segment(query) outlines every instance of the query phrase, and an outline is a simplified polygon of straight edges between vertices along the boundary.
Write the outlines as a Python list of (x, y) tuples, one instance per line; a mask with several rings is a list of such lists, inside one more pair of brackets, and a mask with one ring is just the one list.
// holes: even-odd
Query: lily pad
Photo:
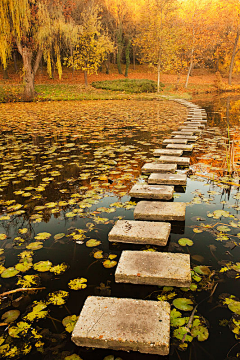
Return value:
[(103, 257), (103, 251), (101, 250), (99, 250), (95, 252), (93, 256), (94, 256), (94, 258), (98, 259), (102, 259)]
[(62, 264), (57, 265), (50, 268), (50, 272), (52, 272), (56, 275), (61, 275), (63, 273), (68, 269), (68, 265), (66, 263), (62, 263)]
[(192, 269), (197, 273), (201, 275), (209, 275), (211, 272), (208, 266), (197, 266)]
[(61, 290), (48, 294), (48, 303), (51, 304), (60, 306), (61, 305), (65, 304), (67, 299), (69, 295), (69, 293), (65, 291)]
[(62, 321), (63, 326), (64, 326), (66, 331), (70, 333), (72, 332), (78, 319), (78, 316), (74, 315), (69, 316), (65, 317)]
[(101, 244), (101, 241), (95, 239), (91, 239), (87, 241), (86, 244), (87, 247), (95, 247)]
[(208, 339), (209, 335), (208, 329), (205, 327), (200, 325), (198, 326), (193, 326), (191, 329), (191, 334), (193, 337), (197, 337), (198, 341), (204, 341)]
[(16, 326), (13, 326), (8, 328), (8, 332), (10, 336), (15, 338), (19, 338), (23, 336), (27, 335), (28, 332), (31, 326), (32, 325), (26, 322), (21, 321), (16, 324)]
[(75, 278), (77, 279), (70, 280), (70, 282), (68, 284), (69, 288), (73, 290), (77, 290), (84, 289), (87, 287), (86, 281), (87, 283), (87, 279), (83, 278)]
[(178, 240), (179, 245), (184, 246), (191, 246), (193, 245), (193, 241), (187, 238), (182, 238)]
[(1, 235), (0, 233), (0, 240), (5, 240), (7, 237), (7, 235), (2, 233)]
[(175, 308), (171, 311), (170, 318), (171, 323), (170, 321), (172, 327), (178, 327), (182, 326), (186, 323), (186, 319), (182, 317), (182, 316), (181, 312), (178, 311)]
[(65, 233), (58, 233), (60, 234), (56, 234), (54, 237), (54, 241), (55, 239), (56, 241), (61, 239), (66, 236)]
[(32, 308), (32, 309), (27, 315), (23, 317), (24, 320), (32, 322), (32, 321), (44, 318), (48, 315), (48, 310), (44, 310), (48, 307), (47, 306), (43, 301), (34, 301)]
[(185, 311), (191, 311), (193, 308), (193, 304), (192, 300), (191, 300), (187, 298), (177, 298), (173, 300), (173, 304), (177, 309)]
[(8, 323), (14, 322), (19, 316), (20, 315), (20, 311), (18, 310), (10, 310), (6, 312), (2, 315), (1, 320), (3, 320), (3, 322)]
[(103, 262), (103, 266), (106, 268), (111, 268), (117, 265), (117, 262), (109, 259), (108, 259)]
[(220, 225), (222, 226), (218, 226), (217, 229), (218, 231), (223, 232), (227, 232), (232, 230), (227, 226), (225, 225)]
[(39, 241), (35, 242), (33, 242), (26, 246), (27, 249), (32, 250), (37, 250), (42, 248), (43, 247), (43, 243)]
[(34, 238), (37, 240), (45, 240), (51, 237), (51, 234), (47, 232), (41, 232), (43, 233), (38, 233)]
[(1, 277), (4, 278), (9, 278), (13, 277), (19, 273), (19, 270), (18, 270), (13, 267), (8, 267), (10, 268), (6, 268), (1, 274)]
[(49, 271), (52, 266), (52, 263), (48, 260), (46, 261), (41, 261), (37, 263), (36, 262), (33, 266), (34, 270), (36, 270), (40, 272), (45, 272)]

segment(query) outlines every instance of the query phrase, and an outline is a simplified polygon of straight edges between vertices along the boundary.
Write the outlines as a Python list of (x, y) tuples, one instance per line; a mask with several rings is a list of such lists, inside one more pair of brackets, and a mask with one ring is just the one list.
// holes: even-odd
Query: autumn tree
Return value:
[(216, 6), (217, 11), (218, 15), (218, 32), (221, 39), (219, 42), (219, 45), (215, 53), (219, 56), (220, 63), (223, 68), (228, 68), (228, 82), (230, 86), (232, 82), (232, 75), (234, 71), (234, 67), (236, 66), (236, 62), (238, 62), (238, 69), (240, 68), (240, 64), (239, 60), (237, 56), (239, 52), (240, 25), (240, 2), (237, 0), (219, 0)]
[(168, 69), (175, 51), (175, 27), (174, 27), (177, 3), (175, 0), (147, 0), (142, 10), (142, 15), (138, 33), (138, 35), (135, 40), (135, 44), (140, 48), (139, 58), (142, 63), (147, 63), (157, 67), (158, 80), (157, 81), (157, 88), (159, 93), (160, 87), (160, 76), (162, 71)]
[(96, 5), (92, 4), (94, 5), (88, 7), (82, 12), (81, 17), (81, 30), (78, 34), (72, 54), (67, 58), (65, 59), (67, 66), (74, 66), (75, 69), (79, 69), (84, 72), (85, 86), (89, 85), (88, 84), (87, 74), (97, 73), (100, 66), (105, 59), (107, 54), (108, 53), (113, 51), (113, 44), (110, 39), (107, 33), (103, 31), (99, 15), (100, 8)]
[(54, 51), (56, 58), (56, 64), (60, 78), (62, 73), (61, 60), (61, 47), (64, 41), (69, 43), (74, 37), (76, 32), (76, 28), (71, 20), (69, 16), (69, 7), (70, 1), (52, 0), (0, 0), (0, 55), (4, 68), (6, 69), (8, 60), (10, 59), (12, 50), (15, 45), (22, 58), (23, 66), (24, 93), (27, 98), (32, 98), (34, 95), (34, 79), (43, 55), (47, 63), (48, 72), (51, 74), (51, 59)]

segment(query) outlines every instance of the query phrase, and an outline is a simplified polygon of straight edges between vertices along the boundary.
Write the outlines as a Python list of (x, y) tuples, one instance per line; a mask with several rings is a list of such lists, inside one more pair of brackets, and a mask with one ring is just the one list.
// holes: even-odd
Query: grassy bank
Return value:
[[(135, 70), (131, 69), (128, 80), (124, 76), (118, 74), (116, 68), (111, 68), (111, 74), (101, 73), (89, 76), (89, 86), (85, 88), (83, 75), (80, 71), (76, 71), (74, 75), (65, 68), (61, 81), (56, 77), (50, 80), (45, 70), (37, 74), (35, 83), (36, 95), (35, 101), (97, 100), (124, 99), (149, 99), (158, 97), (157, 93), (152, 91), (157, 87), (151, 84), (156, 83), (156, 73), (149, 70), (149, 68), (142, 66), (138, 66)], [(161, 80), (163, 84), (160, 95), (189, 99), (196, 95), (216, 92), (216, 78), (215, 74), (204, 74), (196, 72), (190, 77), (188, 89), (184, 88), (185, 78), (184, 74), (178, 80), (177, 75), (167, 74), (163, 74)], [(0, 102), (23, 101), (22, 92), (23, 92), (22, 79), (18, 74), (15, 74), (13, 70), (9, 69), (9, 79), (5, 80), (1, 78), (2, 74), (0, 72)], [(129, 87), (124, 86), (132, 81), (133, 82), (139, 81), (137, 88), (134, 83)], [(104, 86), (95, 85), (104, 82)], [(225, 78), (221, 86), (225, 84)], [(235, 82), (238, 83), (238, 78)]]

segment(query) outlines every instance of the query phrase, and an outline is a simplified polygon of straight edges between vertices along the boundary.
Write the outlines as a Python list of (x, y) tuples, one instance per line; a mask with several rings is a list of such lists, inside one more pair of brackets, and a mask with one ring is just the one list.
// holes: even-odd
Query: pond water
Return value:
[[(0, 124), (1, 128), (0, 143), (1, 165), (0, 182), (0, 251), (1, 293), (20, 288), (43, 287), (40, 291), (17, 292), (2, 299), (0, 314), (2, 324), (7, 322), (4, 313), (10, 310), (19, 310), (12, 315), (20, 315), (7, 329), (7, 325), (0, 326), (0, 353), (3, 358), (50, 359), (80, 359), (71, 355), (76, 354), (84, 360), (101, 360), (109, 354), (124, 360), (189, 359), (234, 359), (240, 351), (238, 339), (240, 333), (239, 280), (240, 197), (239, 188), (240, 154), (239, 97), (194, 99), (208, 112), (208, 127), (199, 140), (191, 158), (193, 175), (189, 174), (187, 188), (177, 188), (173, 200), (188, 202), (186, 221), (180, 224), (173, 223), (168, 245), (163, 249), (159, 247), (109, 244), (107, 236), (117, 219), (133, 219), (133, 213), (136, 202), (127, 195), (133, 183), (146, 181), (140, 170), (145, 161), (153, 161), (152, 150), (161, 146), (163, 139), (168, 137), (186, 117), (186, 109), (173, 102), (159, 101), (143, 101), (71, 102), (23, 104), (5, 104), (1, 106)], [(65, 328), (61, 321), (68, 316), (78, 316), (85, 300), (88, 295), (94, 295), (170, 301), (179, 298), (189, 298), (194, 305), (199, 304), (194, 319), (196, 335), (190, 343), (176, 338), (178, 326), (173, 327), (171, 353), (168, 357), (94, 349), (78, 348), (70, 340), (71, 325), (75, 319)], [(116, 264), (123, 249), (181, 252), (190, 252), (193, 272), (193, 285), (191, 289), (169, 289), (152, 286), (142, 286), (114, 283), (114, 275)], [(181, 323), (186, 325), (193, 310), (180, 311)], [(187, 238), (193, 241), (192, 246), (181, 246), (177, 241), (182, 238)]]

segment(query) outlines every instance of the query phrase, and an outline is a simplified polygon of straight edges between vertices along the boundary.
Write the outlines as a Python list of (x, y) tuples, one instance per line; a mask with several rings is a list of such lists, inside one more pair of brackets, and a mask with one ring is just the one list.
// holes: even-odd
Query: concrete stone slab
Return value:
[(139, 198), (152, 199), (164, 200), (168, 200), (172, 199), (174, 190), (174, 186), (169, 186), (149, 185), (135, 184), (131, 189), (129, 193), (131, 197)]
[(142, 167), (141, 171), (144, 173), (153, 173), (151, 172), (160, 173), (175, 173), (175, 172), (177, 169), (177, 165), (175, 164), (165, 164), (151, 163), (147, 163)]
[(165, 145), (175, 143), (183, 144), (187, 144), (187, 140), (185, 139), (178, 139), (170, 138), (172, 139), (167, 139), (163, 140), (163, 145)]
[(205, 128), (205, 124), (199, 122), (193, 121), (187, 121), (182, 124), (185, 125), (189, 127), (196, 127), (204, 129)]
[(187, 179), (187, 175), (185, 174), (161, 174), (153, 173), (149, 176), (148, 181), (148, 183), (151, 184), (158, 184), (175, 185), (179, 185), (183, 186), (186, 185)]
[(181, 132), (185, 132), (184, 133), (189, 130), (193, 131), (193, 133), (201, 133), (202, 131), (203, 130), (193, 127), (182, 127), (184, 128), (180, 128)]
[(164, 155), (177, 156), (181, 156), (183, 154), (183, 150), (166, 149), (155, 149), (153, 153), (153, 156), (159, 156)]
[(168, 149), (180, 149), (184, 151), (192, 151), (194, 146), (193, 144), (188, 145), (174, 144), (169, 144), (165, 147)]
[(123, 251), (120, 258), (115, 274), (115, 281), (118, 283), (126, 283), (139, 284), (164, 286), (190, 287), (191, 283), (190, 260), (190, 255), (188, 254), (154, 252), (135, 251)]
[(162, 155), (159, 159), (158, 161), (162, 163), (172, 163), (174, 164), (188, 166), (190, 163), (190, 158), (188, 157), (180, 157), (170, 156)]
[(185, 138), (189, 140), (187, 141), (196, 141), (198, 138), (198, 136), (193, 136), (181, 135), (177, 135), (173, 137), (176, 138)]
[(140, 221), (122, 220), (118, 220), (111, 230), (108, 235), (108, 240), (111, 242), (132, 243), (135, 244), (147, 244), (151, 245), (164, 246), (167, 244), (171, 229), (171, 224), (166, 222), (156, 222)]
[(133, 300), (135, 299), (89, 296), (85, 302), (72, 334), (72, 340), (76, 345), (84, 347), (104, 348), (116, 350), (131, 351), (138, 351), (142, 353), (165, 355), (169, 354), (170, 330), (170, 307), (169, 303), (161, 301)]
[(139, 220), (144, 220), (167, 221), (175, 220), (180, 221), (185, 221), (186, 204), (182, 202), (172, 202), (148, 201), (140, 201), (135, 208), (134, 213), (134, 219)]
[(182, 131), (174, 131), (173, 130), (172, 135), (188, 135), (192, 136), (194, 133), (194, 132), (190, 130), (183, 133)]

